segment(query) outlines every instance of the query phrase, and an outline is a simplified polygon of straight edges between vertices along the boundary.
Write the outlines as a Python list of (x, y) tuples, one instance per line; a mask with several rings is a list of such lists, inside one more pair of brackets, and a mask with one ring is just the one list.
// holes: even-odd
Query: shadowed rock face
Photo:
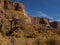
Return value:
[(58, 29), (57, 28), (57, 22), (55, 20), (54, 22), (50, 22), (51, 27)]
[(55, 22), (50, 22), (51, 27), (58, 29), (60, 29), (60, 21), (53, 21)]

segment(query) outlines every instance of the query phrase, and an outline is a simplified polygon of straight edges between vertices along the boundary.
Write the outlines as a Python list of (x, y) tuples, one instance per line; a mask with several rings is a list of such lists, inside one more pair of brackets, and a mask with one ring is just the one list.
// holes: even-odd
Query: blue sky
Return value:
[(60, 21), (60, 0), (14, 0), (18, 2), (23, 2), (25, 5), (25, 9), (27, 12), (29, 16), (33, 16), (42, 17), (46, 17), (50, 19), (51, 20), (56, 21)]

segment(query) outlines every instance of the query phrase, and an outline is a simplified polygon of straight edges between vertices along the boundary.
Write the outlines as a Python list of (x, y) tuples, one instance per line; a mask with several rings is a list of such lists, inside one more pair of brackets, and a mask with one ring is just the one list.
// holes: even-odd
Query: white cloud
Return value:
[(37, 11), (36, 14), (36, 16), (41, 17), (45, 17), (51, 19), (52, 19), (54, 18), (40, 11)]
[(60, 21), (60, 19), (56, 19), (55, 21)]

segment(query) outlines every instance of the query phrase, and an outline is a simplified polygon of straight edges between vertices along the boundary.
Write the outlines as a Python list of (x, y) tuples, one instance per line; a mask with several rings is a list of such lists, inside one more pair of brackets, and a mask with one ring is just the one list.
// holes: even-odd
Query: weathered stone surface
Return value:
[(38, 24), (40, 24), (41, 26), (41, 24), (46, 26), (49, 27), (50, 27), (49, 19), (47, 18), (43, 18), (35, 17), (31, 17), (31, 23), (35, 25)]
[(13, 17), (17, 19), (19, 19), (21, 15), (25, 16), (26, 18), (26, 22), (29, 22), (30, 20), (30, 19), (27, 15), (26, 11), (24, 9), (24, 5), (25, 4), (21, 3), (12, 2), (8, 0), (1, 0), (0, 5), (1, 9), (0, 10), (0, 17), (4, 17), (8, 19), (12, 19)]

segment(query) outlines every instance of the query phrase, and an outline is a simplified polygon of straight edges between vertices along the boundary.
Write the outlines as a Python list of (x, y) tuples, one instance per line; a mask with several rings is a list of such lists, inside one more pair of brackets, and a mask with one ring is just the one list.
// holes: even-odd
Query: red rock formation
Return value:
[(50, 26), (49, 21), (49, 19), (47, 18), (43, 18), (35, 17), (31, 17), (31, 23), (34, 24), (45, 24), (46, 26)]
[[(24, 15), (26, 17), (26, 21), (29, 22), (30, 18), (27, 15), (26, 11), (24, 10), (24, 4), (23, 3), (13, 2), (9, 0), (1, 0), (1, 2), (0, 2), (0, 8), (1, 10), (0, 10), (1, 15), (4, 15), (0, 17), (6, 17), (6, 18), (9, 18), (10, 17), (10, 15), (13, 15), (11, 16), (12, 17), (12, 16), (16, 18), (19, 19), (21, 15)], [(3, 13), (3, 14), (2, 14)]]

